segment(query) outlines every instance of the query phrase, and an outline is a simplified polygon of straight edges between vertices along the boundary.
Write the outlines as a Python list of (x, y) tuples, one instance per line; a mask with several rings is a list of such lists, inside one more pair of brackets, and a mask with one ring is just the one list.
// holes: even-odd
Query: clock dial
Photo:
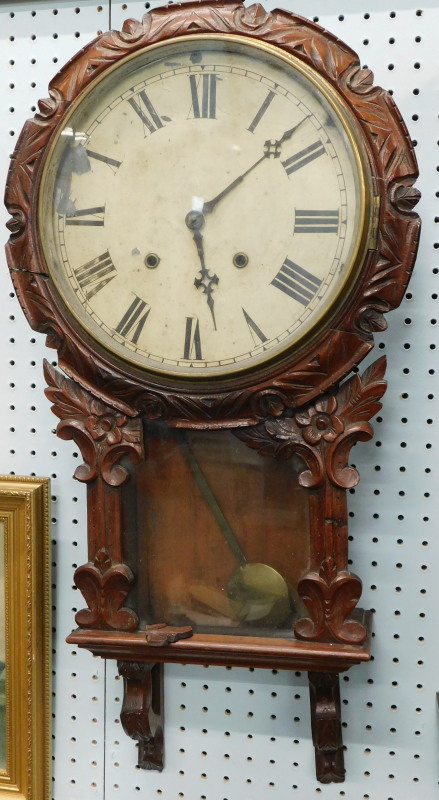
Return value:
[(328, 85), (298, 61), (272, 47), (230, 38), (196, 37), (150, 48), (120, 63), (78, 100), (48, 154), (40, 192), (39, 225), (47, 267), (69, 310), (89, 333), (113, 354), (159, 373), (194, 378), (226, 376), (267, 363), (308, 337), (336, 305), (342, 289), (347, 291), (361, 260), (367, 235), (369, 180), (361, 147), (340, 103)]

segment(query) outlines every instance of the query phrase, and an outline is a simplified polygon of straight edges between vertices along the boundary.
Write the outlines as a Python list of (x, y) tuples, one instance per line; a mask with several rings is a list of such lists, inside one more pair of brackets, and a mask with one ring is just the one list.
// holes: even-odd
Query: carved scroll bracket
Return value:
[(138, 742), (138, 766), (144, 769), (162, 771), (164, 764), (164, 738), (163, 733), (164, 719), (163, 664), (138, 662), (118, 661), (118, 670), (124, 681), (124, 699), (121, 714), (121, 720), (125, 733)]
[(330, 673), (308, 672), (310, 696), (312, 736), (315, 752), (317, 778), (321, 783), (343, 782), (345, 778), (344, 757), (342, 735), (339, 675)]
[(299, 476), (300, 485), (310, 490), (310, 570), (298, 583), (298, 591), (310, 613), (309, 617), (297, 620), (294, 631), (298, 638), (321, 641), (336, 641), (348, 644), (362, 644), (367, 636), (362, 622), (352, 619), (351, 615), (361, 595), (361, 580), (348, 570), (347, 541), (348, 537), (346, 491), (359, 482), (358, 472), (348, 462), (351, 447), (358, 441), (368, 441), (374, 433), (369, 421), (381, 408), (380, 400), (386, 389), (384, 378), (386, 359), (382, 357), (369, 367), (362, 376), (355, 374), (333, 393), (324, 395), (314, 403), (304, 407), (289, 416), (269, 419), (256, 427), (241, 429), (234, 434), (263, 455), (285, 459), (297, 453), (305, 465)]

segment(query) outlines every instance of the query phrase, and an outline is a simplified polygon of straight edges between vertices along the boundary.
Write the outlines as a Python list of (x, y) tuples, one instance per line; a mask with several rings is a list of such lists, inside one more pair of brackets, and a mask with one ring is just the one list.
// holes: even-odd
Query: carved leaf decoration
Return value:
[(314, 393), (313, 388), (318, 383), (322, 392), (328, 387), (344, 377), (346, 362), (350, 360), (355, 350), (359, 361), (369, 352), (373, 344), (364, 341), (359, 345), (357, 336), (348, 332), (336, 330), (328, 333), (324, 345), (320, 350), (318, 361), (313, 355), (302, 368), (293, 370), (291, 376), (287, 373), (280, 378), (274, 379), (273, 384), (279, 391), (283, 391), (287, 408), (292, 406), (292, 395), (296, 400), (296, 404), (301, 405), (311, 399)]
[(377, 309), (378, 303), (373, 307), (371, 306), (360, 309), (358, 317), (358, 326), (359, 330), (364, 332), (369, 335), (376, 331), (384, 332), (387, 328), (387, 322), (383, 315), (388, 309), (383, 303), (380, 310)]
[(62, 338), (62, 332), (54, 315), (52, 306), (48, 298), (45, 293), (44, 280), (41, 276), (20, 270), (14, 270), (11, 274), (14, 286), (30, 325), (35, 329), (44, 332), (55, 330), (60, 342)]
[(393, 224), (386, 222), (384, 225), (383, 232), (380, 232), (378, 240), (378, 249), (379, 255), (374, 273), (371, 277), (365, 289), (365, 297), (369, 297), (373, 294), (379, 294), (381, 299), (386, 299), (390, 302), (396, 289), (399, 291), (398, 286), (398, 271), (401, 267), (400, 250), (400, 244), (398, 241), (398, 235), (400, 232)]
[(334, 557), (330, 556), (325, 558), (320, 567), (319, 572), (320, 576), (329, 587), (337, 577), (337, 565)]
[(280, 453), (285, 453), (285, 457), (290, 457), (294, 453), (300, 456), (305, 464), (308, 468), (302, 471), (299, 476), (299, 482), (301, 486), (308, 488), (316, 488), (323, 483), (325, 472), (324, 464), (318, 449), (311, 446), (304, 440), (303, 435), (294, 418), (284, 418), (267, 420), (265, 427), (269, 435), (275, 440), (279, 440), (285, 443)]
[(103, 547), (95, 554), (94, 564), (96, 567), (102, 574), (111, 568), (112, 564), (112, 560), (109, 552), (107, 548)]
[(367, 422), (380, 410), (382, 405), (380, 399), (386, 391), (387, 381), (383, 380), (386, 368), (386, 357), (383, 356), (372, 364), (361, 376), (357, 374), (344, 383), (337, 394), (337, 413), (343, 417), (346, 427), (353, 423)]
[(373, 87), (374, 74), (369, 68), (362, 68), (356, 64), (349, 76), (348, 82), (351, 89), (357, 93), (361, 94), (369, 93)]
[(143, 435), (141, 418), (128, 418), (115, 409), (105, 405), (75, 382), (60, 373), (45, 360), (44, 371), (48, 387), (45, 391), (47, 397), (53, 403), (52, 410), (60, 419), (57, 430), (57, 435), (66, 440), (73, 439), (79, 447), (85, 462), (76, 469), (75, 476), (78, 480), (88, 482), (92, 480), (100, 473), (105, 482), (113, 487), (120, 486), (128, 476), (127, 470), (118, 463), (123, 455), (128, 454), (133, 463), (138, 463), (143, 455)]
[(267, 420), (265, 427), (269, 434), (277, 439), (290, 441), (292, 443), (302, 443), (302, 437), (293, 418), (282, 418), (284, 419), (272, 420)]
[(88, 415), (90, 412), (91, 398), (78, 384), (71, 380), (66, 378), (45, 360), (43, 361), (44, 376), (48, 386), (44, 393), (53, 404), (52, 409), (53, 413), (61, 419), (83, 415)]
[(419, 190), (412, 186), (403, 184), (395, 188), (393, 195), (392, 200), (398, 210), (402, 212), (409, 213), (413, 210), (421, 198), (421, 194)]
[(287, 458), (292, 454), (292, 448), (286, 447), (284, 443), (277, 441), (270, 435), (270, 431), (267, 425), (263, 424), (246, 428), (238, 428), (233, 431), (234, 435), (246, 444), (252, 449), (257, 450), (260, 455), (268, 457)]
[(351, 575), (352, 580), (344, 582), (341, 580), (333, 592), (331, 602), (332, 619), (329, 627), (334, 636), (340, 641), (353, 644), (363, 644), (367, 635), (366, 629), (362, 623), (351, 616), (361, 596), (362, 590), (362, 584), (360, 579)]

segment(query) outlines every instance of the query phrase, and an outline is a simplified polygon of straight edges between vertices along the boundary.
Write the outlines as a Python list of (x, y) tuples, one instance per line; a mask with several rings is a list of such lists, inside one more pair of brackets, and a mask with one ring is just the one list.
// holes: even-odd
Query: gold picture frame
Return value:
[(50, 594), (49, 479), (33, 477), (0, 476), (0, 800), (48, 800), (51, 796), (51, 747), (50, 734), (51, 712), (50, 672)]

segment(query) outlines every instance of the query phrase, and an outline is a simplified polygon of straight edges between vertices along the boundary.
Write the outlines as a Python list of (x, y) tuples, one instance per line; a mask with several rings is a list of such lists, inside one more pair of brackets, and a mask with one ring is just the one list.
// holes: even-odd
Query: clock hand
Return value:
[(266, 152), (261, 156), (246, 172), (239, 176), (221, 192), (215, 197), (211, 200), (204, 203), (203, 208), (203, 213), (210, 213), (221, 199), (234, 189), (238, 185), (243, 181), (245, 177), (257, 167), (261, 162), (265, 160), (267, 156)]
[[(276, 144), (281, 145), (284, 143), (282, 142), (289, 140), (296, 131), (309, 117), (309, 115), (307, 115), (298, 123), (290, 129), (286, 130), (282, 136), (281, 139), (276, 141)], [(278, 157), (279, 154), (274, 157)]]
[(242, 174), (232, 181), (227, 187), (211, 200), (204, 202), (202, 210), (204, 214), (210, 213), (215, 207), (221, 199), (231, 192), (236, 186), (243, 182), (246, 176), (250, 173), (261, 163), (267, 158), (271, 157), (276, 158), (280, 157), (282, 144), (291, 138), (296, 131), (308, 118), (306, 115), (301, 121), (291, 128), (285, 131), (279, 140), (267, 140), (264, 144), (264, 154)]
[(214, 311), (214, 301), (212, 295), (215, 287), (220, 280), (216, 274), (212, 276), (209, 269), (206, 268), (205, 261), (203, 236), (201, 230), (204, 224), (204, 217), (202, 213), (198, 211), (190, 211), (186, 216), (185, 222), (188, 228), (194, 231), (193, 236), (201, 266), (201, 270), (199, 271), (200, 277), (194, 278), (194, 284), (197, 289), (202, 288), (207, 297), (207, 303), (211, 313), (215, 329), (216, 331), (216, 323)]

